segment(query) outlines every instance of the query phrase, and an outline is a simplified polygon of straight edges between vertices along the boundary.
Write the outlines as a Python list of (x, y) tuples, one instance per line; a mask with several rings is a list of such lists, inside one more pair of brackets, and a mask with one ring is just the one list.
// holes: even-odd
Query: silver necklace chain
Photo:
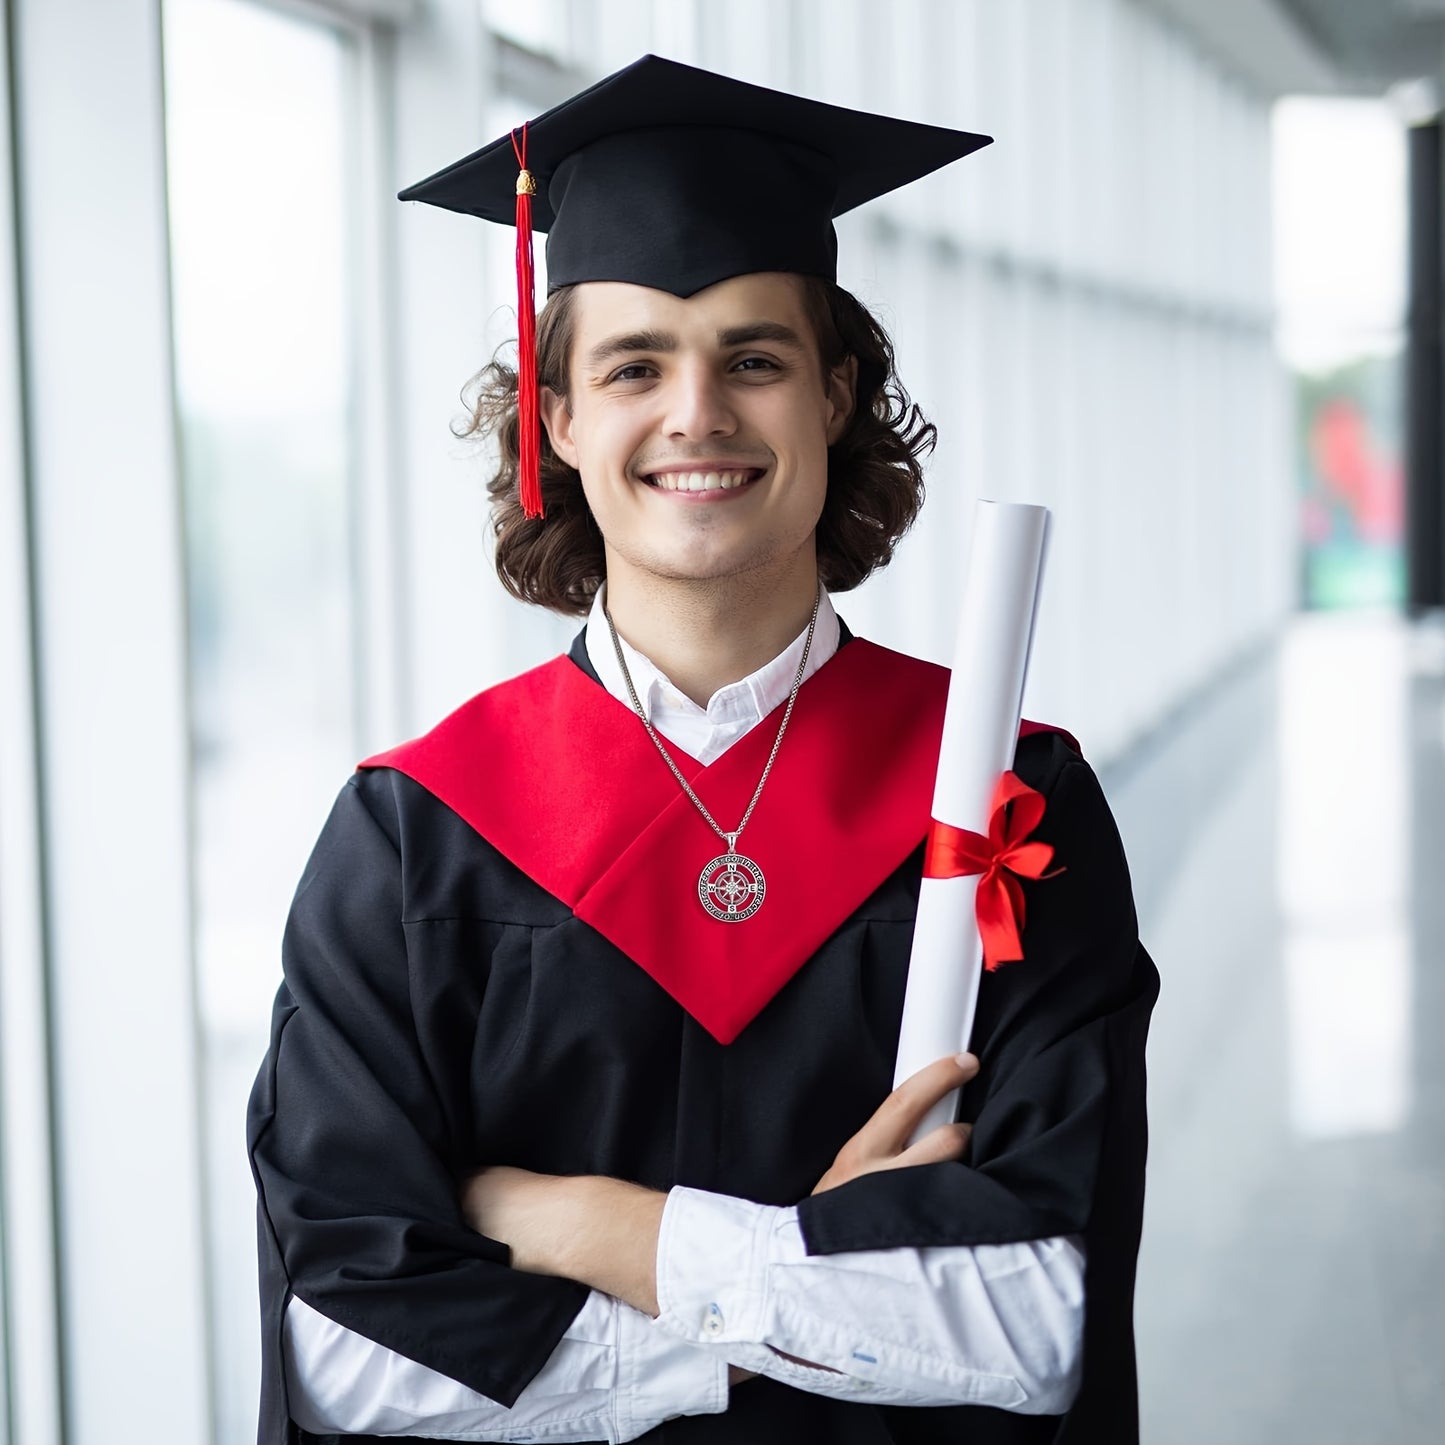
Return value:
[(620, 640), (604, 598), (603, 611), (631, 704), (668, 767), (688, 797), (711, 827), (727, 845), (729, 854), (736, 853), (736, 844), (754, 811), (775, 761), (801, 686), (814, 634), (822, 594), (821, 583), (814, 602), (803, 650), (790, 690), (785, 711), (762, 774), (737, 828), (730, 833), (720, 826), (679, 769), (647, 716), (639, 698), (625, 660)]

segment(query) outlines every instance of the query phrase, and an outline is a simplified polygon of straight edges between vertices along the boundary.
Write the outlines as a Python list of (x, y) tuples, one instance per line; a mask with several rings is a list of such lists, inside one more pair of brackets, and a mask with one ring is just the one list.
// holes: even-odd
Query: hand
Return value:
[(959, 1159), (967, 1148), (972, 1126), (965, 1124), (941, 1125), (910, 1146), (908, 1140), (933, 1105), (976, 1075), (980, 1066), (976, 1057), (970, 1054), (942, 1058), (924, 1067), (893, 1090), (881, 1104), (867, 1123), (840, 1149), (833, 1164), (811, 1192), (816, 1195), (869, 1172)]

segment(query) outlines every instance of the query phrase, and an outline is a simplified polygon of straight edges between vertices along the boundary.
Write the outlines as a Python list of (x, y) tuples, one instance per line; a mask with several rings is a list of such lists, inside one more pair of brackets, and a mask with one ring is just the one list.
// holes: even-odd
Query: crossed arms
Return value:
[[(476, 1231), (509, 1246), (514, 1269), (580, 1281), (593, 1291), (577, 1323), (510, 1412), (340, 1329), (302, 1305), (291, 1325), (293, 1407), (303, 1423), (316, 1430), (464, 1429), (474, 1438), (510, 1438), (515, 1430), (554, 1440), (629, 1440), (671, 1413), (711, 1413), (726, 1406), (727, 1391), (761, 1372), (815, 1393), (868, 1403), (939, 1405), (977, 1397), (978, 1373), (963, 1393), (880, 1353), (845, 1352), (856, 1375), (755, 1341), (765, 1332), (758, 1319), (735, 1321), (729, 1332), (715, 1302), (704, 1326), (716, 1328), (713, 1360), (751, 1359), (759, 1370), (726, 1361), (726, 1381), (703, 1372), (701, 1350), (647, 1326), (691, 1320), (705, 1310), (706, 1279), (716, 1253), (741, 1259), (759, 1222), (774, 1234), (784, 1212), (687, 1189), (668, 1194), (604, 1176), (554, 1176), (501, 1165), (470, 1175), (462, 1191), (463, 1214)], [(983, 1249), (983, 1255), (1018, 1255), (1025, 1272), (988, 1287), (980, 1270), (957, 1276), (970, 1250), (936, 1250), (933, 1271), (922, 1269), (920, 1251), (896, 1250), (871, 1256), (883, 1275), (867, 1282), (863, 1300), (870, 1310), (903, 1316), (915, 1337), (951, 1357), (960, 1376), (981, 1359), (1028, 1381), (1027, 1413), (1064, 1411), (1076, 1390), (1082, 1317), (1082, 1258), (1075, 1241), (1051, 1240), (1038, 1245)], [(977, 1074), (975, 1057), (940, 1058), (896, 1089), (844, 1147), (813, 1190), (815, 1195), (872, 1172), (957, 1159), (966, 1149), (971, 1125), (944, 1125), (910, 1146), (918, 1122), (933, 1103)], [(685, 1247), (658, 1248), (669, 1219), (709, 1255), (700, 1269), (687, 1261), (662, 1279), (658, 1263), (687, 1253)], [(830, 1260), (815, 1260), (810, 1269), (824, 1284), (828, 1312), (857, 1336), (859, 1320), (849, 1320), (848, 1297), (826, 1278)], [(585, 1354), (588, 1343), (618, 1340), (610, 1388)], [(952, 1329), (929, 1317), (928, 1289), (952, 1293)], [(379, 1402), (375, 1385), (347, 1385), (380, 1375), (391, 1380), (392, 1400)], [(640, 1392), (627, 1386), (639, 1372), (653, 1377)], [(718, 1247), (718, 1229), (733, 1235), (733, 1247)], [(1010, 1343), (999, 1360), (998, 1327)]]

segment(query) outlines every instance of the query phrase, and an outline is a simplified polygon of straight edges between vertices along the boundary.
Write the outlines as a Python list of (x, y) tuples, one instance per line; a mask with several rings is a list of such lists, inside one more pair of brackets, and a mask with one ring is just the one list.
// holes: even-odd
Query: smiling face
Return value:
[(778, 272), (729, 278), (687, 298), (630, 283), (586, 282), (577, 288), (568, 397), (543, 389), (540, 406), (554, 451), (581, 475), (584, 493), (605, 542), (608, 579), (615, 589), (633, 579), (709, 582), (748, 578), (776, 584), (815, 574), (814, 532), (827, 492), (827, 449), (845, 427), (852, 398), (852, 366), (824, 372), (798, 278)]

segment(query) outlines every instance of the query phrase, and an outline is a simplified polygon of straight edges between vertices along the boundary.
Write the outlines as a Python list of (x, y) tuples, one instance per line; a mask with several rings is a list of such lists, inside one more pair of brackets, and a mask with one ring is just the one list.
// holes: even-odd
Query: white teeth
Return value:
[(653, 477), (654, 484), (663, 490), (686, 491), (701, 491), (738, 488), (746, 484), (752, 473), (744, 472), (728, 472), (660, 473)]

